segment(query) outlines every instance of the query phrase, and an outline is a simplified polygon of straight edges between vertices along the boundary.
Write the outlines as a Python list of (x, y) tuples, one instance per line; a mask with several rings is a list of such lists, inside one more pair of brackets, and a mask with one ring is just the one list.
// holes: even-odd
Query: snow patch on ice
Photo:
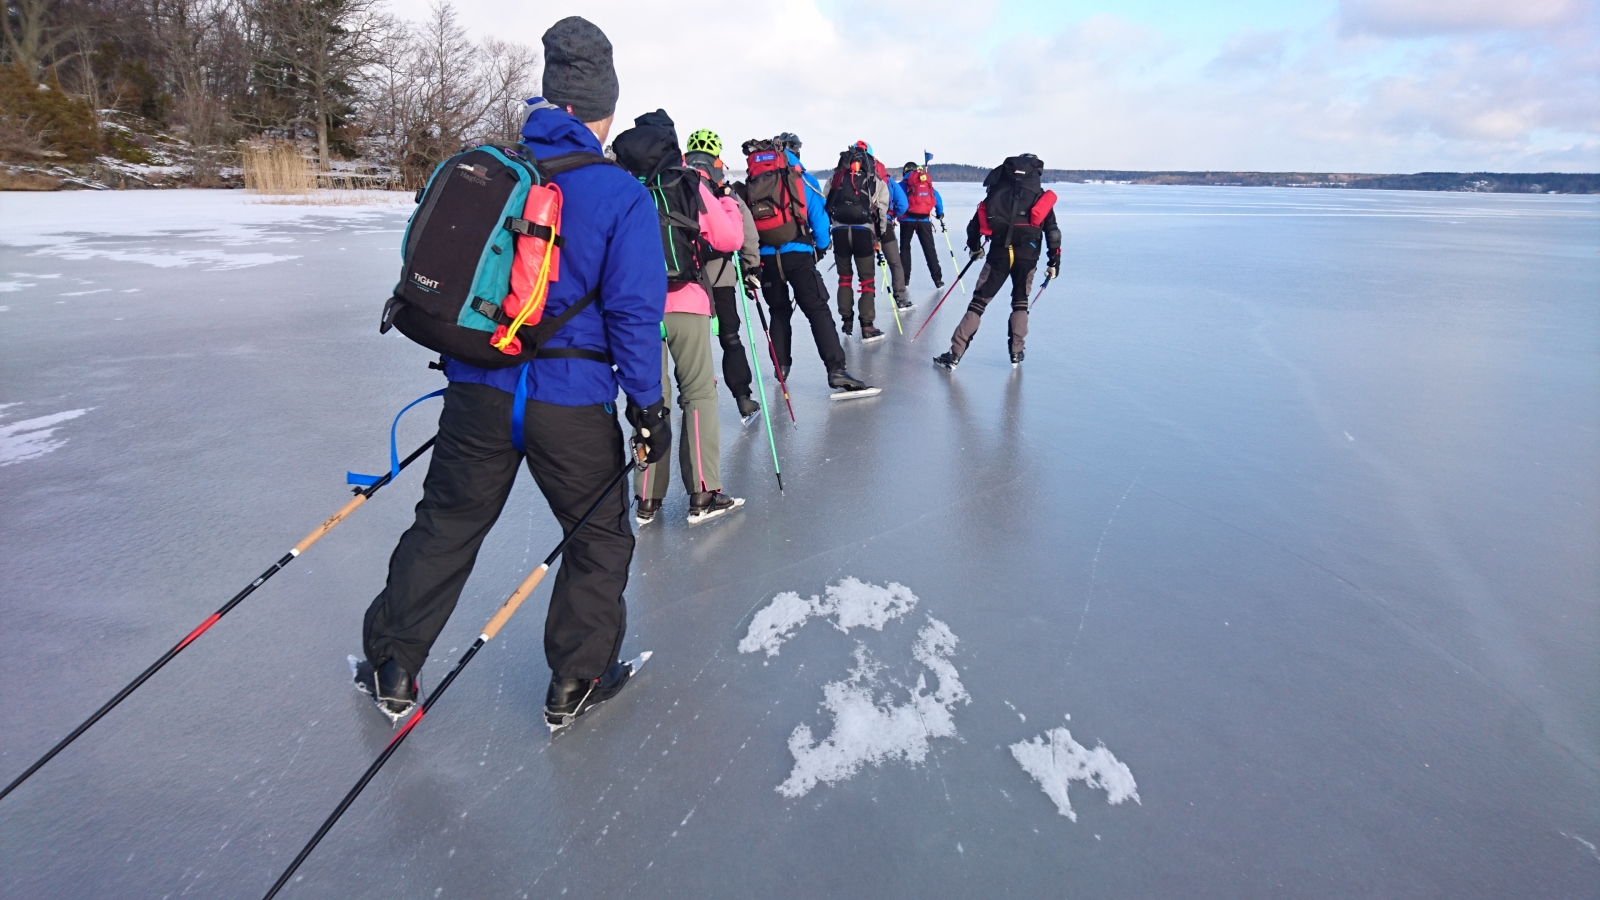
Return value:
[(843, 632), (862, 626), (881, 631), (886, 623), (910, 612), (917, 602), (915, 595), (905, 586), (892, 582), (885, 587), (863, 582), (853, 577), (847, 578), (827, 587), (823, 595), (802, 599), (795, 591), (780, 593), (765, 607), (756, 613), (738, 648), (742, 654), (764, 650), (768, 656), (778, 656), (780, 645), (811, 617), (833, 616), (834, 627)]
[[(206, 264), (209, 271), (219, 271), (244, 268), (298, 259), (298, 255), (284, 255), (264, 253), (230, 253), (218, 250), (187, 250), (160, 252), (105, 249), (69, 245), (62, 247), (52, 247), (35, 251), (35, 255), (47, 255), (75, 261), (102, 258), (120, 262), (140, 263), (160, 268), (186, 267), (197, 264)], [(75, 296), (78, 294), (64, 294), (61, 296)]]
[(7, 292), (16, 292), (28, 288), (36, 286), (36, 284), (17, 281), (0, 281), (0, 293)]
[[(57, 425), (85, 414), (90, 409), (76, 409), (7, 424), (0, 424), (0, 467), (42, 456), (59, 448), (66, 443), (66, 439), (52, 440)], [(2, 404), (0, 408), (0, 418), (4, 417), (3, 409), (16, 404)]]
[(1054, 803), (1059, 813), (1073, 821), (1077, 818), (1068, 797), (1068, 785), (1075, 780), (1083, 781), (1088, 787), (1107, 791), (1109, 805), (1116, 805), (1130, 799), (1142, 805), (1131, 770), (1100, 743), (1091, 750), (1076, 742), (1065, 727), (1048, 730), (1044, 735), (1010, 745), (1010, 751), (1016, 760)]
[(957, 703), (971, 701), (950, 658), (958, 641), (945, 623), (931, 617), (920, 631), (912, 655), (937, 678), (938, 688), (929, 694), (925, 676), (920, 674), (907, 702), (895, 704), (887, 693), (877, 696), (873, 689), (880, 667), (862, 644), (854, 652), (856, 664), (846, 679), (825, 684), (823, 706), (833, 717), (832, 731), (819, 742), (805, 723), (795, 727), (787, 744), (796, 762), (788, 778), (775, 789), (790, 799), (803, 796), (820, 783), (835, 783), (853, 776), (865, 765), (901, 759), (915, 765), (926, 760), (930, 739), (957, 736), (952, 712)]

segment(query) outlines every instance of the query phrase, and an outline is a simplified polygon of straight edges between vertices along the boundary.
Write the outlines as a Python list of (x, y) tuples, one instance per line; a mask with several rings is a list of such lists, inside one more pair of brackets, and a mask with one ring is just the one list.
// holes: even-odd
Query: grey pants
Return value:
[(907, 278), (898, 242), (895, 238), (892, 221), (881, 239), (881, 247), (891, 278), (893, 297), (898, 301), (905, 301), (907, 294)]
[(1012, 353), (1024, 351), (1028, 326), (1028, 306), (1031, 287), (1037, 261), (1017, 261), (1008, 267), (1004, 259), (997, 260), (992, 255), (985, 263), (978, 277), (978, 286), (952, 337), (951, 352), (958, 357), (963, 356), (978, 330), (981, 317), (989, 302), (1003, 288), (1007, 277), (1012, 281), (1011, 313), (1008, 322), (1008, 349)]
[[(672, 404), (672, 384), (667, 371), (669, 355), (678, 391), (678, 405), (683, 412), (674, 435), (678, 442), (682, 482), (688, 493), (721, 490), (720, 471), (720, 427), (718, 418), (713, 357), (711, 351), (710, 316), (690, 313), (666, 313), (664, 320), (666, 338), (664, 344), (662, 381), (664, 405)], [(663, 461), (646, 467), (634, 477), (635, 496), (656, 500), (665, 498), (671, 467)]]

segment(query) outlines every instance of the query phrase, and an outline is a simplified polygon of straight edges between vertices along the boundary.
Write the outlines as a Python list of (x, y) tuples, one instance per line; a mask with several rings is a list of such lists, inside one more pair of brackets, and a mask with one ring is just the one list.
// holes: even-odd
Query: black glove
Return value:
[(747, 272), (744, 276), (744, 282), (747, 293), (753, 300), (761, 296), (762, 286), (760, 275), (754, 272)]
[(943, 214), (936, 214), (936, 217), (941, 227), (941, 231), (948, 231), (945, 221)]
[(827, 251), (821, 247), (815, 249), (814, 254), (816, 262), (821, 262), (825, 257)]
[(1047, 276), (1052, 279), (1059, 275), (1061, 251), (1057, 250), (1049, 255), (1047, 269)]
[(982, 247), (973, 247), (969, 246), (968, 249), (970, 260), (977, 260), (983, 257), (984, 252)]
[(645, 452), (645, 464), (657, 463), (669, 453), (671, 442), (670, 416), (663, 402), (659, 400), (647, 408), (641, 408), (630, 400), (626, 409), (626, 418), (635, 429), (631, 442), (635, 450), (642, 447)]

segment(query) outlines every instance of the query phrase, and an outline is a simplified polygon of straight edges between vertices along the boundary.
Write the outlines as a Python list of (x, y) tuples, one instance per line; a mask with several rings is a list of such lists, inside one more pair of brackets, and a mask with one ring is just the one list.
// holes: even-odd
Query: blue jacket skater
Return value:
[[(662, 399), (660, 323), (663, 319), (667, 286), (657, 211), (645, 188), (622, 168), (597, 164), (560, 174), (554, 180), (564, 194), (561, 228), (566, 240), (560, 251), (559, 280), (551, 283), (544, 316), (556, 316), (599, 284), (599, 298), (567, 323), (545, 346), (552, 348), (571, 347), (610, 353), (615, 367), (584, 359), (533, 359), (528, 370), (528, 399), (564, 406), (586, 406), (616, 401), (619, 387), (635, 403), (644, 408)], [(603, 152), (595, 135), (575, 117), (560, 109), (534, 109), (521, 134), (536, 159), (577, 151)], [(488, 370), (447, 359), (445, 372), (450, 381), (483, 384), (514, 394), (520, 367)]]
[(760, 252), (764, 257), (778, 253), (801, 252), (811, 253), (815, 250), (826, 250), (831, 242), (830, 221), (824, 208), (826, 201), (817, 182), (792, 151), (784, 150), (790, 164), (799, 168), (805, 185), (808, 219), (813, 235), (813, 241), (794, 241), (778, 247), (762, 246)]

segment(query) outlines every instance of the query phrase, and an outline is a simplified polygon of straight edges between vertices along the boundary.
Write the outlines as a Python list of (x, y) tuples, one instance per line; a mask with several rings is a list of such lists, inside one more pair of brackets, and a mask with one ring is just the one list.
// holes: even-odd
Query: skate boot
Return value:
[(841, 317), (841, 332), (845, 335), (851, 335), (853, 332), (853, 317)]
[(881, 394), (881, 388), (871, 386), (849, 374), (846, 370), (841, 368), (830, 372), (828, 378), (829, 387), (835, 390), (829, 395), (832, 400), (865, 398)]
[(882, 331), (871, 324), (863, 324), (861, 334), (861, 339), (863, 343), (869, 343), (884, 339), (887, 335)]
[(651, 654), (647, 652), (630, 662), (616, 662), (600, 678), (588, 679), (565, 678), (552, 675), (547, 692), (545, 715), (547, 726), (554, 732), (571, 724), (577, 718), (596, 706), (620, 692), (636, 670)]
[(789, 379), (791, 366), (787, 365), (779, 366), (779, 371), (781, 378), (781, 380), (785, 385)]
[(641, 497), (636, 497), (635, 506), (635, 521), (638, 526), (642, 527), (655, 520), (663, 501), (659, 499), (648, 499)]
[(1013, 368), (1018, 368), (1024, 359), (1025, 351), (1014, 351), (1010, 353), (1010, 361)]
[(941, 290), (944, 286), (943, 282), (939, 280), (935, 280), (934, 287), (935, 285), (935, 290)]
[(728, 497), (720, 491), (707, 491), (691, 494), (687, 523), (694, 526), (742, 507), (745, 502), (743, 498)]
[(351, 657), (353, 665), (355, 685), (375, 702), (378, 708), (392, 723), (397, 722), (415, 709), (420, 688), (419, 681), (408, 673), (394, 660), (389, 660), (375, 668), (368, 659)]
[(952, 352), (947, 352), (933, 358), (933, 362), (938, 366), (948, 371), (953, 371), (960, 362), (960, 357)]
[(741, 397), (735, 399), (739, 414), (744, 424), (748, 424), (760, 412), (761, 408), (760, 404), (752, 399), (749, 395)]
[(904, 297), (896, 298), (895, 305), (897, 310), (903, 313), (914, 308), (915, 304), (914, 304)]

